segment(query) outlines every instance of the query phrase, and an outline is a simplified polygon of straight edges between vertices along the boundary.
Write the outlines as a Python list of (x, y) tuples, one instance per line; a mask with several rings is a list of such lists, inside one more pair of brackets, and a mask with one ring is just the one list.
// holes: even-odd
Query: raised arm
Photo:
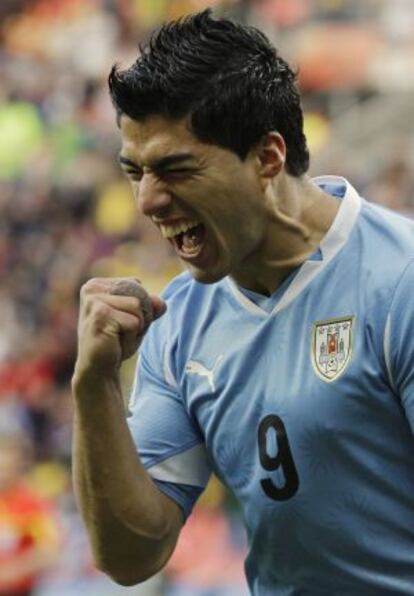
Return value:
[[(78, 357), (72, 383), (75, 407), (74, 441), (73, 447), (74, 485), (79, 507), (86, 526), (97, 566), (120, 584), (131, 585), (151, 577), (164, 566), (174, 549), (183, 520), (183, 514), (178, 505), (159, 490), (145, 470), (139, 459), (126, 422), (124, 405), (119, 378), (120, 364), (136, 351), (148, 324), (142, 309), (143, 301), (133, 296), (113, 295), (114, 280), (94, 279), (86, 283), (81, 292)], [(152, 297), (152, 308), (155, 319), (163, 314), (165, 306), (162, 300)]]

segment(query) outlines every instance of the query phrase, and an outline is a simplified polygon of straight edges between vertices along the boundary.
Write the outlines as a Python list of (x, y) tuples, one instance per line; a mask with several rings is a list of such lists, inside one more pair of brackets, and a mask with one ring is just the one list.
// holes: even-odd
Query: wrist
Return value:
[(74, 373), (72, 379), (72, 389), (75, 396), (80, 396), (85, 393), (90, 394), (94, 394), (98, 389), (104, 393), (109, 389), (111, 393), (115, 390), (119, 390), (120, 386), (120, 381), (119, 368), (114, 369), (108, 368), (102, 368), (90, 366), (85, 366), (78, 362), (75, 366)]

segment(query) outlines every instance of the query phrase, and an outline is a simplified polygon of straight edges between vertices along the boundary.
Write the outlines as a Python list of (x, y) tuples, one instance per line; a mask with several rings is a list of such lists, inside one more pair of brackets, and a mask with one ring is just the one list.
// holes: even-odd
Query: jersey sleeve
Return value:
[(398, 394), (414, 435), (414, 305), (413, 301), (414, 295), (414, 259), (411, 259), (401, 277), (394, 293), (385, 327), (384, 350), (390, 381), (394, 390)]
[(191, 419), (185, 407), (170, 367), (170, 351), (167, 341), (160, 345), (157, 333), (151, 333), (153, 327), (159, 327), (157, 322), (149, 329), (138, 358), (136, 379), (132, 392), (129, 407), (130, 412), (128, 423), (134, 442), (143, 464), (161, 491), (177, 502), (187, 518), (196, 500), (207, 484), (210, 474), (210, 468), (204, 443), (200, 431)]

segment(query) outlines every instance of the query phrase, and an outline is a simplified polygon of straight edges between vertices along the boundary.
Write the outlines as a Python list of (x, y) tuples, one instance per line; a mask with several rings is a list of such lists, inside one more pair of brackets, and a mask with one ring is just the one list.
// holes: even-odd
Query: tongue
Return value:
[(182, 234), (182, 248), (186, 251), (193, 251), (201, 244), (202, 240), (202, 226), (200, 225), (193, 228)]

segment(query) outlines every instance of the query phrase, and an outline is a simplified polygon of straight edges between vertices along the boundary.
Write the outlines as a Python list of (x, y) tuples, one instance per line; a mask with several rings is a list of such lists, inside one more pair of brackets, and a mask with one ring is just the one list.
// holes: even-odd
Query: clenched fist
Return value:
[(134, 354), (151, 322), (162, 315), (166, 309), (165, 303), (159, 298), (155, 296), (150, 296), (136, 278), (94, 278), (85, 283), (81, 290), (80, 297), (80, 310), (78, 330), (78, 356), (76, 366), (77, 370), (96, 370), (111, 373), (118, 369), (123, 361)]

